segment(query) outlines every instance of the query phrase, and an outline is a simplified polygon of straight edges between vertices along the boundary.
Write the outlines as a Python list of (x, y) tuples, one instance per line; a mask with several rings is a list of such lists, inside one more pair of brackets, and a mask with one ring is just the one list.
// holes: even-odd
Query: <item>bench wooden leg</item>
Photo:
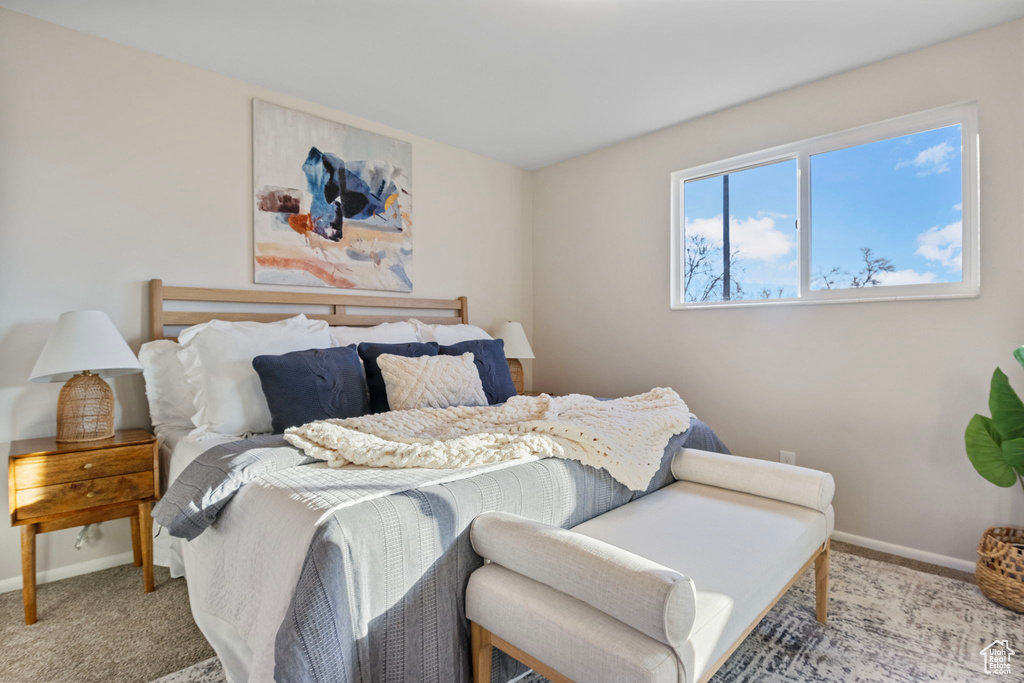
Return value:
[(490, 632), (471, 620), (471, 642), (474, 683), (490, 683), (491, 677), (493, 648)]
[(828, 585), (830, 554), (830, 540), (827, 540), (822, 551), (815, 560), (816, 613), (816, 617), (819, 622), (823, 624), (827, 623), (828, 597)]

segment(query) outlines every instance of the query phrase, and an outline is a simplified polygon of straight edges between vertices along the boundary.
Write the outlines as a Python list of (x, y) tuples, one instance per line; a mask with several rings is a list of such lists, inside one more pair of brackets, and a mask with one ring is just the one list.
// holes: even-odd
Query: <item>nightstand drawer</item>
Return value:
[(154, 464), (153, 445), (133, 445), (97, 450), (25, 457), (16, 460), (14, 466), (15, 487), (20, 490), (51, 486), (56, 484), (93, 479), (137, 472), (152, 471)]
[(122, 502), (126, 502), (154, 497), (154, 476), (152, 469), (150, 471), (60, 484), (16, 491), (17, 511), (17, 520), (41, 517)]

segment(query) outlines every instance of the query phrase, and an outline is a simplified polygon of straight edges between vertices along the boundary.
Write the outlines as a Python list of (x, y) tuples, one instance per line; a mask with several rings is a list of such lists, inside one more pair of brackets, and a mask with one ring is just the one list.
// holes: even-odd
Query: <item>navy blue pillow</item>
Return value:
[(458, 356), (468, 352), (474, 353), (474, 362), (479, 373), (488, 402), (492, 405), (504, 402), (516, 395), (517, 391), (511, 376), (504, 350), (504, 341), (499, 339), (490, 340), (483, 339), (460, 342), (452, 345), (440, 347), (440, 355)]
[(408, 357), (431, 356), (438, 355), (439, 345), (435, 342), (413, 342), (392, 344), (366, 342), (358, 344), (358, 352), (364, 363), (366, 378), (369, 391), (369, 405), (371, 414), (389, 411), (390, 407), (388, 402), (385, 383), (380, 369), (377, 363), (377, 359), (380, 355), (389, 354)]
[(277, 355), (265, 355), (254, 357), (252, 364), (259, 377), (271, 414), (274, 433), (280, 433), (289, 427), (302, 425), (316, 420), (355, 417), (367, 414), (368, 408), (366, 381), (355, 344), (350, 346), (307, 350)]

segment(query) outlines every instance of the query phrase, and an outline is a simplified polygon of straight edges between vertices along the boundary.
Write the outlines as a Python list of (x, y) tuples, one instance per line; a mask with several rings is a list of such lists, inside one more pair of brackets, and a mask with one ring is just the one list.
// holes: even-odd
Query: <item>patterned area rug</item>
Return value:
[[(989, 680), (1024, 681), (1024, 616), (989, 602), (975, 585), (879, 561), (833, 551), (831, 567), (831, 596), (827, 628), (815, 621), (813, 571), (806, 572), (712, 679), (712, 683), (843, 683), (851, 681), (898, 683), (928, 681), (955, 683)], [(1012, 659), (1010, 676), (986, 676), (980, 650), (996, 639), (1009, 639), (1009, 646), (1022, 654)], [(221, 683), (226, 679), (216, 657), (160, 679), (158, 683)], [(545, 683), (547, 679), (535, 674), (519, 679), (520, 683)]]
[(156, 680), (152, 683), (227, 683), (224, 671), (217, 657), (213, 657), (182, 670), (168, 675)]

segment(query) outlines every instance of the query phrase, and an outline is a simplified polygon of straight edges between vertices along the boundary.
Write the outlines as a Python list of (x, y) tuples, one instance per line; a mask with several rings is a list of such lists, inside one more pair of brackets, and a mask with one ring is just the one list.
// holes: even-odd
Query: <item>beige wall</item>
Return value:
[[(504, 319), (522, 320), (528, 327), (531, 307), (530, 182), (525, 170), (195, 68), (0, 9), (0, 245), (0, 454), (6, 453), (9, 439), (53, 434), (58, 385), (27, 384), (26, 378), (59, 313), (75, 308), (105, 309), (135, 350), (143, 340), (147, 309), (143, 282), (157, 276), (169, 284), (255, 289), (252, 283), (251, 198), (251, 100), (255, 97), (412, 142), (415, 207), (414, 295), (429, 297), (469, 296), (471, 321), (487, 328)], [(39, 569), (44, 570), (129, 551), (128, 528), (122, 521), (102, 525), (102, 538), (77, 553), (72, 548), (75, 529), (39, 536)], [(140, 374), (114, 381), (120, 425), (146, 425), (148, 417)], [(20, 575), (17, 530), (0, 524), (0, 581)]]
[[(779, 449), (796, 451), (799, 464), (831, 471), (837, 480), (837, 528), (849, 533), (970, 561), (985, 526), (1024, 521), (1024, 496), (1019, 488), (1000, 490), (978, 477), (965, 457), (962, 436), (970, 415), (986, 411), (987, 383), (995, 365), (1001, 365), (1024, 392), (1024, 373), (1009, 354), (1024, 341), (1024, 267), (1024, 21), (1019, 21), (723, 111), (534, 172), (534, 326), (536, 387), (540, 389), (618, 395), (660, 385), (674, 386), (695, 413), (713, 426), (736, 453), (777, 460)], [(673, 311), (669, 310), (669, 173), (707, 162), (952, 103), (977, 99), (981, 130), (982, 292), (979, 298), (962, 300)]]

